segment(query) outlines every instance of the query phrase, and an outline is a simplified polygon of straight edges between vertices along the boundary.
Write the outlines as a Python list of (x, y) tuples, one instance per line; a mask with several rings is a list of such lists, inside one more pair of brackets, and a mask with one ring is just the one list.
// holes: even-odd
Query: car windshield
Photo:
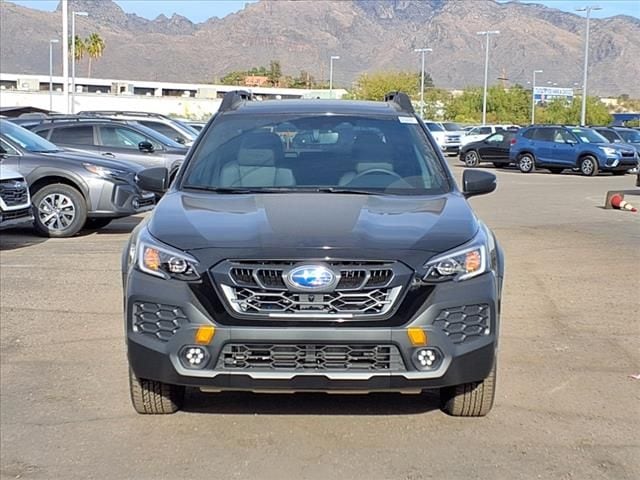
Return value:
[(5, 120), (0, 120), (0, 133), (19, 146), (26, 151), (37, 153), (49, 153), (62, 151), (59, 147), (36, 134), (9, 121)]
[(362, 194), (381, 193), (412, 195), (428, 195), (450, 191), (448, 177), (427, 137), (414, 117), (391, 117), (375, 118), (360, 116), (321, 115), (313, 114), (289, 115), (251, 115), (227, 114), (219, 117), (205, 135), (190, 161), (182, 182), (182, 188), (228, 192), (276, 192), (289, 191), (338, 192)]
[(456, 123), (450, 122), (446, 122), (442, 124), (442, 125), (446, 131), (463, 131), (462, 127)]
[(640, 144), (640, 131), (634, 130), (617, 130), (617, 133), (623, 138), (625, 142), (635, 144)]
[(570, 131), (583, 143), (610, 143), (607, 139), (600, 134), (594, 130), (582, 128), (574, 128)]
[(443, 132), (444, 130), (444, 128), (437, 124), (433, 122), (425, 122), (425, 124), (430, 131), (433, 132)]

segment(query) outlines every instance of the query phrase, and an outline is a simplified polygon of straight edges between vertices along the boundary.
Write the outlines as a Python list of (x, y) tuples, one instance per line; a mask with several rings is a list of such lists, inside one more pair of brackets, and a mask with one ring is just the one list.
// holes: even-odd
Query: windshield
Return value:
[(570, 131), (583, 143), (610, 143), (607, 139), (597, 132), (593, 130), (589, 129), (579, 128), (574, 128)]
[(12, 122), (5, 120), (0, 120), (0, 133), (25, 150), (36, 153), (55, 152), (61, 151), (61, 149), (54, 144), (26, 129), (12, 123)]
[(418, 122), (412, 117), (396, 117), (374, 118), (369, 117), (307, 114), (295, 115), (262, 115), (256, 116), (228, 114), (220, 116), (208, 131), (190, 161), (182, 182), (182, 187), (203, 190), (268, 192), (279, 191), (345, 192), (350, 193), (436, 194), (449, 191), (450, 187), (442, 165)]
[(429, 130), (429, 131), (434, 132), (440, 132), (444, 131), (444, 128), (437, 124), (432, 122), (425, 122), (425, 124)]
[(446, 131), (463, 131), (462, 127), (456, 123), (450, 122), (444, 122), (446, 123), (442, 123), (442, 125)]
[(640, 131), (634, 130), (617, 130), (617, 133), (623, 138), (625, 142), (629, 143), (638, 144), (640, 143)]

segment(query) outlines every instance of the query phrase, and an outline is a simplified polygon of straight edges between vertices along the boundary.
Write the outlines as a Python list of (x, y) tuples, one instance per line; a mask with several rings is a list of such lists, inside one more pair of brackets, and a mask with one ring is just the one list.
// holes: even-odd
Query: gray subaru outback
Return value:
[[(132, 403), (138, 413), (173, 413), (183, 405), (185, 386), (215, 393), (222, 390), (336, 392), (419, 392), (438, 388), (444, 412), (459, 416), (483, 416), (490, 411), (494, 399), (504, 258), (493, 233), (475, 216), (466, 199), (495, 190), (497, 180), (491, 172), (465, 170), (462, 189), (458, 188), (433, 138), (413, 110), (409, 98), (401, 93), (388, 94), (385, 102), (298, 100), (253, 102), (245, 91), (226, 94), (219, 111), (196, 141), (174, 183), (150, 216), (133, 232), (122, 259), (126, 332)], [(168, 172), (150, 169), (138, 175), (144, 190), (164, 190)]]

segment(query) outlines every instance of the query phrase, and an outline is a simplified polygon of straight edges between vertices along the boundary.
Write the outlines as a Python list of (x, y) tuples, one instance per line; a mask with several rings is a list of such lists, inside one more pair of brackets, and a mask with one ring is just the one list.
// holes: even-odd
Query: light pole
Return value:
[(532, 94), (532, 101), (531, 122), (532, 126), (535, 122), (535, 98), (536, 78), (536, 74), (539, 73), (543, 73), (543, 70), (534, 70), (533, 73)]
[(485, 67), (484, 80), (483, 106), (482, 124), (485, 125), (486, 123), (487, 92), (488, 84), (488, 72), (489, 52), (490, 36), (500, 34), (500, 32), (496, 30), (497, 31), (481, 31), (476, 33), (479, 35), (485, 35), (486, 37)]
[(72, 78), (71, 85), (72, 83), (71, 96), (71, 109), (70, 113), (73, 114), (75, 111), (75, 70), (76, 58), (75, 60), (76, 53), (75, 49), (76, 45), (75, 24), (75, 16), (88, 16), (87, 12), (72, 11), (71, 45), (72, 45), (71, 59), (72, 63)]
[(330, 98), (333, 98), (332, 89), (333, 91), (333, 64), (334, 60), (339, 60), (341, 56), (332, 55), (330, 58), (330, 73), (329, 86), (329, 90)]
[(425, 77), (425, 52), (432, 52), (432, 48), (417, 48), (413, 51), (421, 53), (421, 80), (420, 103), (420, 115), (424, 120), (424, 99)]
[(586, 21), (585, 44), (584, 65), (583, 78), (582, 95), (581, 118), (581, 124), (583, 127), (586, 123), (586, 113), (587, 91), (588, 64), (589, 42), (590, 12), (603, 9), (597, 6), (586, 6), (575, 10), (581, 12), (586, 12)]
[(55, 43), (59, 43), (59, 39), (50, 39), (49, 44), (49, 87), (50, 111), (54, 110), (53, 109), (53, 98), (52, 94), (53, 88), (53, 46)]
[(69, 46), (68, 37), (69, 39), (68, 30), (68, 0), (61, 0), (62, 12), (62, 63), (63, 87), (64, 109), (64, 113), (69, 113)]

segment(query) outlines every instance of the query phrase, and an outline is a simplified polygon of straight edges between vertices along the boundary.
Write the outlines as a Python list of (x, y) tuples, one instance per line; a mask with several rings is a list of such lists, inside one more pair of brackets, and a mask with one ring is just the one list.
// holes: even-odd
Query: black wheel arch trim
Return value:
[(54, 168), (46, 167), (38, 167), (31, 172), (27, 177), (31, 196), (33, 197), (39, 188), (34, 190), (33, 187), (44, 180), (51, 179), (51, 181), (47, 181), (45, 185), (56, 183), (61, 183), (56, 179), (63, 179), (67, 181), (69, 185), (77, 189), (85, 200), (88, 211), (91, 211), (91, 204), (89, 188), (85, 182), (80, 176), (68, 171), (62, 171)]

